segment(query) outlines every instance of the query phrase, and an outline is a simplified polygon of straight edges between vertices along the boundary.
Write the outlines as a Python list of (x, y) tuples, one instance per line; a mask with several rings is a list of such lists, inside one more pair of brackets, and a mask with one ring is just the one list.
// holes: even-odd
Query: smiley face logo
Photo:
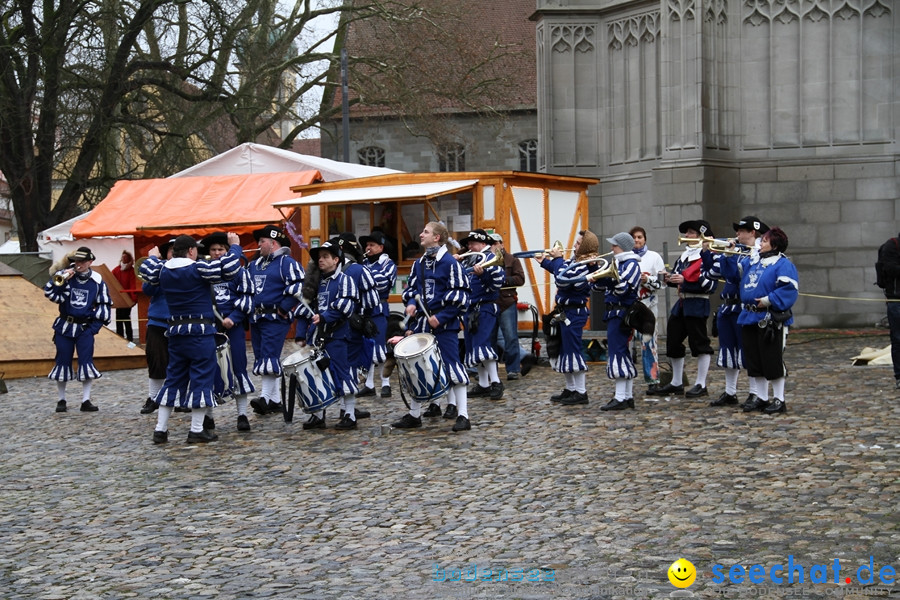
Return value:
[(692, 585), (695, 581), (697, 572), (693, 564), (684, 558), (681, 558), (671, 564), (667, 572), (669, 580), (674, 587), (681, 588), (686, 588)]

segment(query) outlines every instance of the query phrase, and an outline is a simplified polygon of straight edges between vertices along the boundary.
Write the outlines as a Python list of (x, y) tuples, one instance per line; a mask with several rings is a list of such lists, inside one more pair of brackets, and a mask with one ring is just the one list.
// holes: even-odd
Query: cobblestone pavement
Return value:
[[(851, 367), (849, 359), (865, 346), (884, 347), (888, 342), (884, 331), (867, 336), (846, 332), (800, 333), (789, 348), (788, 415), (770, 417), (678, 398), (649, 401), (638, 395), (637, 410), (606, 414), (598, 410), (613, 391), (602, 364), (590, 366), (588, 406), (552, 406), (547, 397), (562, 388), (562, 378), (543, 365), (507, 386), (504, 400), (470, 399), (473, 430), (453, 435), (449, 420), (429, 419), (421, 430), (382, 432), (382, 427), (404, 413), (394, 379), (394, 398), (360, 400), (374, 415), (356, 431), (306, 431), (275, 416), (251, 417), (252, 432), (237, 433), (233, 401), (217, 409), (218, 443), (187, 445), (188, 415), (172, 415), (169, 444), (156, 446), (150, 440), (156, 417), (137, 413), (147, 394), (144, 370), (109, 372), (93, 387), (99, 413), (55, 413), (55, 385), (44, 378), (8, 381), (9, 393), (0, 397), (3, 427), (0, 597), (7, 599), (230, 598), (618, 598), (719, 597), (900, 598), (900, 585), (881, 585), (878, 576), (900, 569), (900, 435), (900, 405), (889, 367)], [(681, 556), (697, 566), (697, 582), (682, 591), (669, 584), (666, 568)], [(805, 568), (803, 584), (774, 583), (767, 578), (773, 565), (788, 563)], [(731, 583), (728, 570), (735, 564), (763, 566), (767, 583)], [(723, 372), (714, 368), (709, 379), (712, 398), (722, 390)], [(816, 565), (826, 565), (828, 583), (809, 583)], [(870, 556), (876, 573), (872, 586), (867, 580)], [(840, 561), (840, 584), (833, 583), (835, 560)], [(69, 400), (77, 407), (78, 384)]]

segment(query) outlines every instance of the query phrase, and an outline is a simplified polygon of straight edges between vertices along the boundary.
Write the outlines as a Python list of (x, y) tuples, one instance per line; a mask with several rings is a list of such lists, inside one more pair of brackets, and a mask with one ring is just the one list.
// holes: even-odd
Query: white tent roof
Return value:
[(473, 188), (478, 181), (473, 179), (443, 182), (435, 182), (329, 190), (325, 190), (311, 195), (282, 201), (274, 203), (274, 207), (284, 207), (366, 201), (403, 200), (421, 200)]
[(300, 171), (305, 170), (318, 170), (326, 182), (396, 173), (401, 172), (396, 170), (342, 162), (298, 153), (273, 147), (251, 143), (244, 143), (194, 166), (174, 174), (169, 177), (178, 177)]

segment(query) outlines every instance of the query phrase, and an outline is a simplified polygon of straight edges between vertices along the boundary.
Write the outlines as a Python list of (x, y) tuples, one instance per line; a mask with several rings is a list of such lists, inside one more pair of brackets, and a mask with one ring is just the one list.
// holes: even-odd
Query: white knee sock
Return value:
[(66, 401), (66, 393), (67, 381), (57, 381), (58, 400)]
[(757, 395), (757, 378), (748, 376), (748, 387), (749, 389), (747, 393)]
[(278, 391), (278, 376), (272, 375), (262, 375), (261, 392), (261, 396), (270, 402), (276, 402), (279, 400)]
[(457, 384), (451, 388), (457, 407), (458, 415), (468, 418), (467, 405), (467, 390), (465, 384)]
[(736, 395), (737, 391), (737, 384), (739, 373), (739, 369), (731, 368), (725, 368), (725, 393), (731, 395)]
[(163, 386), (165, 382), (165, 379), (156, 379), (148, 378), (148, 394), (151, 399), (155, 400), (160, 390)]
[(627, 398), (633, 398), (633, 386), (634, 380), (629, 378), (630, 379), (626, 379), (626, 390)]
[(757, 396), (760, 400), (767, 401), (768, 399), (768, 384), (767, 380), (763, 377), (755, 377), (756, 383), (756, 392)]
[(785, 390), (786, 379), (782, 377), (771, 381), (772, 387), (772, 393), (773, 399), (779, 399), (783, 401), (785, 400), (784, 394)]
[(352, 394), (344, 394), (344, 405), (345, 415), (354, 421), (356, 420), (355, 413), (355, 396)]
[(487, 369), (489, 379), (491, 383), (499, 382), (498, 365), (497, 360), (489, 360), (484, 363)]
[(628, 380), (624, 378), (615, 378), (615, 400), (628, 400), (627, 384)]
[(476, 368), (478, 376), (478, 385), (483, 388), (489, 387), (489, 383), (490, 383), (488, 370), (485, 363), (480, 363)]
[(93, 379), (88, 378), (88, 379), (83, 380), (82, 385), (82, 402), (85, 402), (91, 398), (91, 394)]
[(195, 433), (199, 433), (203, 431), (203, 426), (204, 418), (206, 415), (206, 410), (193, 410), (191, 413), (191, 422), (190, 431)]
[(685, 359), (683, 358), (671, 358), (672, 370), (672, 376), (671, 385), (676, 386), (683, 385), (683, 372)]
[(575, 391), (583, 394), (586, 393), (586, 372), (584, 371), (573, 372), (573, 382), (575, 389)]
[(711, 361), (712, 355), (708, 354), (703, 354), (698, 357), (698, 368), (697, 377), (695, 383), (701, 385), (702, 387), (706, 387), (706, 381)]
[(409, 412), (410, 415), (415, 418), (421, 418), (421, 405), (419, 402), (410, 399), (409, 402), (410, 407)]
[(173, 407), (166, 406), (164, 405), (160, 405), (157, 412), (158, 414), (156, 429), (154, 430), (163, 432), (167, 431), (169, 418), (173, 411)]
[(381, 363), (379, 366), (379, 375), (381, 382), (382, 387), (386, 386), (390, 386), (390, 377), (385, 377), (384, 373), (385, 369), (385, 363)]
[(235, 404), (238, 416), (246, 416), (247, 412), (248, 400), (246, 394), (242, 394), (235, 397)]
[(564, 388), (570, 391), (576, 391), (575, 386), (575, 382), (574, 378), (573, 373), (564, 373), (566, 383)]
[(368, 369), (365, 381), (365, 387), (370, 388), (374, 388), (374, 379), (375, 373), (374, 364)]

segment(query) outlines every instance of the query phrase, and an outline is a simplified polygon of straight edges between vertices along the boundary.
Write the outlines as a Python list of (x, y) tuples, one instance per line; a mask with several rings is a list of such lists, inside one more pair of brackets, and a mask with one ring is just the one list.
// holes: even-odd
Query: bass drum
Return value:
[(428, 333), (417, 333), (406, 337), (396, 344), (393, 353), (400, 372), (400, 382), (412, 399), (420, 403), (428, 403), (447, 393), (450, 387), (449, 375), (445, 369), (440, 355), (435, 336)]

